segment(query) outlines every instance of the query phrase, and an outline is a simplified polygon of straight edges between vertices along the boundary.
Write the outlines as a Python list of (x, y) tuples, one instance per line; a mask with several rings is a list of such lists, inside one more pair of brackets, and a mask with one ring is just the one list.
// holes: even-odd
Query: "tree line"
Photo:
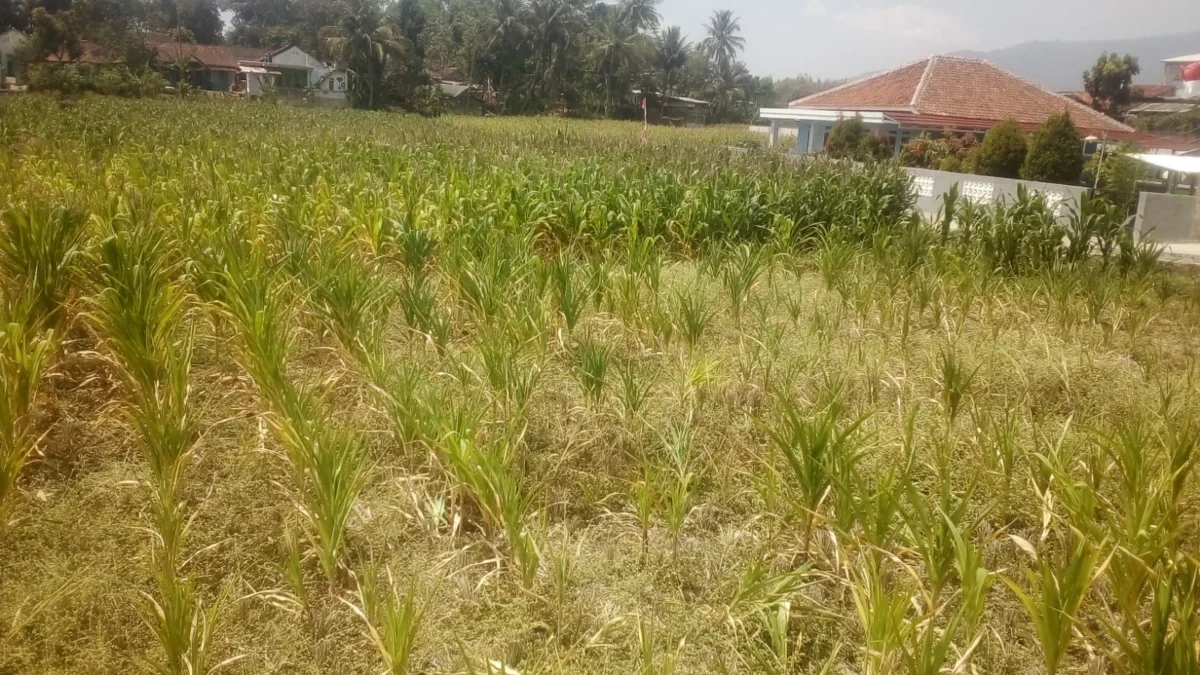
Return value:
[[(664, 26), (655, 0), (363, 0), (0, 0), (0, 31), (12, 27), (31, 33), (40, 56), (55, 52), (67, 60), (80, 54), (82, 40), (97, 42), (118, 54), (129, 54), (128, 64), (143, 62), (146, 32), (165, 32), (182, 41), (270, 48), (294, 44), (325, 60), (338, 63), (351, 71), (353, 105), (366, 108), (413, 108), (432, 90), (430, 73), (453, 71), (483, 91), (494, 112), (513, 114), (556, 113), (623, 118), (641, 115), (634, 89), (702, 99), (710, 103), (710, 122), (744, 122), (756, 119), (758, 107), (776, 105), (777, 91), (772, 78), (753, 76), (740, 58), (746, 46), (738, 17), (730, 9), (713, 12), (699, 37), (686, 36), (678, 26)], [(781, 94), (790, 97), (832, 86), (831, 82), (803, 77), (786, 80)], [(223, 9), (232, 17), (227, 26), (221, 19)]]

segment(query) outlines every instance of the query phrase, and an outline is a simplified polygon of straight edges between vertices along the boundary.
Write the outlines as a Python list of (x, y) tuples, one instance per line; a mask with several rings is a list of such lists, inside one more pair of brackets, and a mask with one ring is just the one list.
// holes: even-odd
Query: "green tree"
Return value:
[(1123, 144), (1115, 153), (1095, 153), (1088, 161), (1084, 172), (1087, 184), (1095, 186), (1109, 201), (1126, 211), (1131, 211), (1136, 207), (1139, 194), (1138, 183), (1145, 171), (1143, 164), (1126, 153), (1135, 152), (1135, 148)]
[(858, 161), (884, 160), (892, 155), (893, 145), (885, 136), (872, 134), (861, 118), (857, 117), (843, 119), (834, 124), (830, 132), (825, 151), (831, 157), (838, 159), (850, 159)]
[(1082, 139), (1068, 113), (1051, 116), (1036, 132), (1021, 170), (1021, 178), (1032, 181), (1068, 184), (1073, 185), (1078, 184), (1084, 165)]
[(678, 26), (671, 26), (658, 35), (655, 44), (655, 64), (662, 75), (662, 86), (664, 93), (673, 94), (678, 86), (680, 73), (686, 66), (691, 53), (691, 47)]
[(1091, 96), (1093, 108), (1114, 117), (1130, 102), (1133, 78), (1141, 72), (1137, 57), (1127, 54), (1122, 56), (1104, 51), (1091, 69), (1083, 73), (1084, 89)]
[(658, 0), (623, 0), (618, 7), (618, 18), (635, 32), (652, 31), (658, 27), (661, 17), (657, 10)]
[(637, 32), (634, 25), (623, 14), (607, 17), (601, 38), (594, 48), (593, 54), (598, 74), (603, 78), (605, 93), (605, 115), (609, 117), (614, 98), (627, 89), (629, 71), (639, 66), (644, 52), (641, 41), (644, 36)]
[(327, 39), (327, 49), (337, 58), (338, 62), (346, 65), (350, 78), (350, 97), (352, 105), (360, 108), (375, 109), (381, 107), (385, 101), (383, 88), (384, 77), (392, 58), (403, 56), (411, 47), (405, 39), (384, 23), (384, 10), (376, 0), (347, 0), (344, 4), (345, 13), (335, 35)]
[(740, 34), (741, 29), (739, 21), (731, 10), (719, 10), (714, 12), (709, 21), (705, 26), (707, 36), (702, 43), (702, 48), (713, 62), (715, 71), (725, 71), (732, 67), (737, 55), (745, 49), (746, 41)]
[(31, 14), (31, 22), (33, 33), (29, 48), (33, 59), (42, 59), (52, 55), (60, 61), (77, 60), (82, 54), (82, 39), (79, 28), (79, 22), (74, 12), (61, 12), (57, 14), (51, 14), (41, 7), (36, 7)]
[(1008, 119), (990, 129), (985, 135), (979, 153), (977, 169), (981, 174), (1008, 178), (1019, 178), (1028, 150), (1026, 136), (1017, 120)]

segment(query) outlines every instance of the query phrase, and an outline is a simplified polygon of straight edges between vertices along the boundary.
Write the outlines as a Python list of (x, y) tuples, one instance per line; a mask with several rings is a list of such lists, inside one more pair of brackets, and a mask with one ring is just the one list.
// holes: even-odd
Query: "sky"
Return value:
[(1200, 0), (740, 0), (662, 0), (659, 7), (665, 25), (679, 25), (694, 43), (703, 38), (703, 26), (715, 9), (731, 9), (738, 15), (747, 45), (743, 57), (752, 74), (788, 77), (803, 73), (826, 78), (841, 78), (881, 70), (935, 54), (965, 49), (986, 50), (1005, 47), (1031, 40), (1078, 40), (1123, 38), (1200, 31)]

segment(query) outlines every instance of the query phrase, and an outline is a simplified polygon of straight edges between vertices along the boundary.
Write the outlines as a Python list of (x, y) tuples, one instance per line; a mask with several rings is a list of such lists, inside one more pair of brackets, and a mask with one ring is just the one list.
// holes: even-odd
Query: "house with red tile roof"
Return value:
[[(325, 63), (294, 46), (275, 49), (177, 42), (162, 34), (149, 34), (145, 44), (153, 53), (153, 66), (167, 77), (172, 85), (177, 85), (183, 75), (192, 86), (202, 91), (246, 93), (251, 96), (261, 95), (265, 89), (272, 88), (282, 96), (297, 98), (310, 95), (315, 99), (336, 105), (346, 104), (349, 83), (346, 71)], [(45, 60), (50, 63), (82, 63), (100, 66), (121, 65), (122, 56), (94, 42), (82, 41), (79, 55), (51, 55)]]
[(798, 128), (796, 152), (816, 152), (822, 150), (831, 126), (841, 119), (858, 117), (878, 134), (886, 134), (894, 143), (897, 154), (904, 142), (923, 133), (936, 134), (946, 132), (981, 134), (1005, 119), (1014, 119), (1027, 131), (1033, 131), (1053, 115), (1067, 112), (1082, 135), (1113, 141), (1127, 140), (1136, 143), (1151, 139), (1132, 128), (1068, 97), (1051, 92), (984, 60), (952, 56), (932, 56), (793, 101), (785, 109), (762, 109), (761, 116), (771, 124), (773, 141), (780, 125), (795, 123)]

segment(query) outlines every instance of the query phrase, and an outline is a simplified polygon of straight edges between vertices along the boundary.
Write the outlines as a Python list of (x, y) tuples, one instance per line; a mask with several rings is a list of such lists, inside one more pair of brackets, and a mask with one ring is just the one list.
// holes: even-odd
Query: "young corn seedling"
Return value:
[(889, 583), (885, 568), (886, 560), (875, 556), (860, 556), (856, 563), (846, 562), (846, 580), (849, 585), (857, 618), (864, 635), (862, 674), (867, 675), (881, 675), (898, 670), (904, 655), (903, 650), (911, 624), (905, 619), (913, 596), (911, 588), (895, 583)]
[(481, 446), (468, 434), (452, 432), (444, 437), (440, 445), (442, 455), (447, 461), (447, 468), (467, 497), (479, 511), (486, 531), (502, 533), (508, 547), (511, 563), (524, 587), (529, 588), (535, 582), (540, 560), (539, 549), (528, 527), (536, 496), (527, 487), (516, 452), (517, 440), (506, 438)]
[(743, 306), (758, 281), (764, 266), (764, 248), (749, 244), (742, 244), (733, 250), (721, 270), (721, 278), (730, 296), (731, 306), (735, 322), (740, 323)]
[(585, 398), (593, 406), (597, 405), (603, 401), (606, 375), (613, 355), (613, 350), (611, 346), (595, 339), (589, 332), (579, 342), (576, 347), (575, 364), (576, 375)]
[(642, 548), (642, 557), (648, 552), (650, 531), (652, 527), (660, 488), (659, 483), (664, 479), (660, 477), (660, 471), (646, 452), (642, 452), (641, 457), (641, 477), (631, 485), (630, 501), (641, 532)]
[(907, 485), (907, 507), (903, 512), (911, 546), (915, 549), (921, 558), (931, 597), (931, 606), (940, 604), (942, 591), (950, 581), (955, 571), (955, 533), (974, 530), (974, 522), (967, 522), (966, 515), (976, 483), (973, 479), (960, 499), (952, 494), (949, 476), (941, 473), (936, 504), (928, 495), (921, 494), (910, 481)]
[(8, 524), (8, 515), (22, 470), (38, 442), (38, 433), (32, 412), (43, 373), (57, 347), (53, 332), (48, 332), (39, 338), (30, 338), (23, 323), (8, 322), (0, 335), (0, 532)]
[(673, 305), (675, 322), (689, 349), (695, 349), (699, 343), (704, 333), (716, 315), (716, 311), (709, 306), (707, 301), (697, 290), (676, 292)]
[(696, 495), (699, 478), (693, 465), (692, 450), (692, 420), (690, 414), (683, 422), (672, 425), (665, 440), (670, 462), (669, 481), (660, 486), (664, 491), (664, 520), (673, 541), (673, 552), (677, 555), (683, 528), (687, 520), (695, 508)]
[(1054, 555), (1048, 549), (1039, 552), (1028, 542), (1012, 534), (1014, 542), (1031, 557), (1036, 565), (1035, 569), (1027, 569), (1025, 575), (1029, 591), (1007, 576), (1000, 577), (1019, 600), (1033, 624), (1042, 652), (1045, 671), (1049, 675), (1058, 673), (1071, 642), (1079, 609), (1089, 589), (1107, 565), (1107, 561), (1101, 561), (1100, 552), (1105, 543), (1097, 545), (1077, 529), (1071, 528), (1070, 533), (1062, 538), (1061, 547)]
[(657, 654), (660, 650), (658, 637), (654, 625), (645, 621), (639, 613), (635, 626), (635, 636), (638, 648), (638, 675), (674, 675), (679, 662), (679, 658), (685, 646), (686, 638), (681, 639), (673, 652), (664, 650), (662, 654)]
[(25, 208), (9, 208), (0, 215), (0, 268), (6, 280), (6, 296), (10, 313), (16, 306), (23, 306), (27, 317), (25, 324), (27, 337), (35, 337), (47, 330), (62, 334), (75, 284), (74, 280), (81, 255), (86, 223), (85, 213), (75, 209), (36, 204)]
[(641, 413), (652, 391), (654, 383), (651, 378), (642, 376), (638, 371), (637, 365), (631, 361), (623, 360), (618, 363), (618, 372), (620, 379), (620, 389), (618, 393), (623, 413), (627, 421), (636, 419)]
[(575, 282), (573, 276), (574, 263), (564, 252), (555, 257), (550, 266), (550, 270), (558, 305), (558, 309), (563, 318), (568, 331), (573, 331), (580, 319), (586, 306), (588, 293)]
[(103, 286), (93, 303), (91, 315), (123, 377), (128, 403), (127, 412), (140, 434), (143, 452), (150, 470), (151, 508), (155, 545), (152, 554), (152, 571), (160, 589), (157, 597), (146, 593), (148, 622), (165, 653), (161, 671), (175, 675), (211, 672), (208, 662), (208, 645), (223, 599), (205, 611), (191, 579), (181, 570), (184, 541), (191, 520), (180, 495), (186, 467), (199, 437), (198, 421), (193, 415), (188, 381), (193, 343), (189, 332), (180, 337), (187, 297), (174, 281), (176, 270), (169, 261), (164, 239), (137, 227), (121, 227), (101, 244), (98, 266)]
[(956, 418), (961, 409), (963, 404), (970, 396), (972, 383), (982, 364), (969, 372), (958, 356), (956, 351), (952, 349), (943, 349), (940, 354), (939, 367), (939, 386), (941, 390), (941, 400), (948, 419), (952, 423)]
[(371, 566), (358, 580), (356, 601), (342, 600), (362, 622), (369, 638), (384, 662), (386, 675), (405, 675), (417, 669), (412, 668), (413, 657), (425, 618), (433, 599), (432, 592), (422, 602), (418, 597), (420, 593), (415, 577), (410, 581), (406, 592), (401, 593), (390, 568), (387, 569), (387, 589), (379, 589), (378, 570)]
[(849, 475), (849, 470), (860, 455), (856, 433), (865, 419), (861, 418), (848, 424), (842, 424), (842, 406), (836, 398), (823, 409), (809, 415), (802, 414), (790, 397), (784, 399), (776, 421), (766, 430), (772, 442), (785, 458), (792, 478), (796, 503), (803, 526), (802, 538), (804, 552), (808, 552), (813, 527), (836, 480)]

